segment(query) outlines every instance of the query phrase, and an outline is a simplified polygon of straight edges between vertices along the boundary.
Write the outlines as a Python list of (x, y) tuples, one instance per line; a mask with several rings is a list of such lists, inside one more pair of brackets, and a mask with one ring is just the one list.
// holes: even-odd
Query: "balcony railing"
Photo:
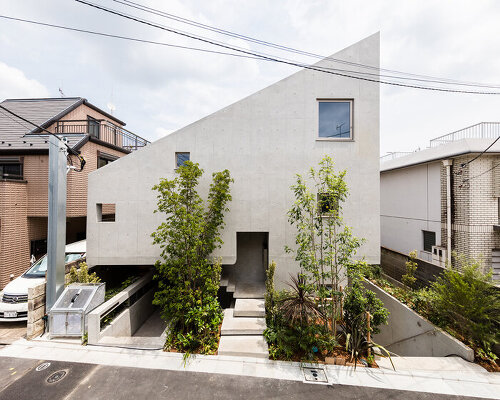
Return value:
[(482, 139), (480, 138), (493, 139), (500, 137), (500, 122), (483, 122), (439, 137), (434, 139), (430, 140), (430, 146), (431, 148), (435, 147), (455, 141), (466, 139)]
[(389, 153), (385, 155), (380, 157), (380, 161), (381, 163), (401, 157), (414, 153), (415, 152), (389, 152)]
[(93, 137), (105, 142), (130, 151), (136, 150), (149, 144), (149, 141), (121, 127), (112, 124), (104, 120), (67, 120), (57, 122), (54, 128), (54, 133), (59, 134), (88, 134)]

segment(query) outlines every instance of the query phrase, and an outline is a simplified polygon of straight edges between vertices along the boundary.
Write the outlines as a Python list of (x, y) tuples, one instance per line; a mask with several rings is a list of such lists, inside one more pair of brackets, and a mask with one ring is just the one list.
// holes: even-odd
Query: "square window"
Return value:
[(97, 222), (115, 222), (116, 220), (116, 205), (111, 203), (105, 204), (101, 203), (97, 203), (96, 206)]
[(324, 139), (352, 139), (352, 101), (348, 100), (339, 101), (331, 100), (329, 101), (319, 101), (319, 138)]
[(176, 166), (177, 168), (183, 165), (184, 165), (185, 162), (190, 160), (190, 153), (188, 152), (177, 152), (176, 155)]
[(334, 210), (338, 210), (338, 200), (334, 195), (325, 193), (318, 193), (317, 197), (318, 201), (318, 209), (321, 215), (324, 215), (329, 213), (333, 211)]
[(423, 230), (423, 247), (424, 251), (431, 252), (432, 250), (432, 246), (436, 246), (436, 233), (431, 231), (427, 231)]

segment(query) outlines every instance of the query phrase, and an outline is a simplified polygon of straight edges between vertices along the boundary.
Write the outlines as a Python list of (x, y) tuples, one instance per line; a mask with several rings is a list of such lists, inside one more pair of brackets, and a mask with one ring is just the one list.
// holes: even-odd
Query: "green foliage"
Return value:
[(95, 272), (89, 274), (88, 265), (84, 262), (80, 262), (77, 270), (74, 265), (70, 270), (68, 278), (67, 285), (74, 283), (100, 283), (101, 279), (97, 276)]
[(336, 322), (340, 315), (340, 299), (342, 295), (340, 284), (345, 274), (346, 268), (363, 241), (352, 235), (351, 229), (343, 224), (342, 215), (342, 206), (348, 195), (348, 189), (345, 180), (346, 171), (335, 172), (333, 161), (330, 156), (326, 156), (320, 161), (318, 170), (310, 168), (308, 180), (300, 175), (296, 175), (296, 183), (290, 188), (294, 191), (295, 201), (288, 213), (289, 222), (297, 228), (296, 249), (284, 248), (288, 252), (293, 252), (305, 279), (304, 291), (318, 299), (319, 307), (326, 318), (324, 324), (331, 329), (332, 335), (336, 335)]
[(272, 260), (271, 262), (266, 270), (266, 279), (265, 283), (266, 289), (265, 302), (266, 316), (271, 315), (271, 311), (274, 305), (275, 289), (274, 280), (274, 276), (276, 267), (276, 263)]
[(213, 173), (206, 204), (197, 192), (197, 187), (203, 172), (196, 163), (188, 161), (176, 170), (177, 176), (173, 179), (163, 179), (152, 189), (158, 192), (157, 212), (165, 213), (165, 220), (152, 235), (154, 243), (160, 246), (162, 259), (156, 262), (156, 278), (158, 282), (158, 290), (155, 294), (154, 304), (160, 306), (162, 318), (170, 324), (170, 328), (165, 345), (167, 349), (173, 348), (189, 353), (195, 352), (210, 353), (216, 351), (218, 340), (218, 328), (222, 320), (222, 310), (216, 298), (220, 283), (221, 265), (219, 260), (213, 260), (209, 258), (214, 250), (222, 245), (222, 240), (219, 234), (224, 225), (224, 215), (228, 210), (227, 205), (231, 200), (230, 185), (233, 181), (228, 170)]
[(406, 274), (402, 275), (402, 283), (408, 286), (408, 287), (413, 288), (416, 281), (416, 277), (414, 276), (417, 269), (418, 265), (416, 261), (417, 257), (417, 252), (416, 250), (409, 252), (409, 257), (405, 264), (406, 268)]
[(281, 300), (279, 307), (283, 318), (291, 325), (298, 325), (303, 326), (316, 323), (317, 319), (323, 319), (323, 317), (319, 310), (317, 305), (314, 301), (308, 294), (306, 290), (306, 281), (305, 276), (297, 273), (297, 277), (290, 276), (292, 283), (287, 285), (291, 288)]
[(471, 339), (474, 343), (480, 347), (492, 358), (496, 358), (492, 352), (492, 346), (500, 341), (500, 291), (493, 287), (492, 272), (483, 273), (480, 262), (460, 256), (455, 256), (460, 266), (461, 272), (449, 266), (438, 279), (432, 284), (431, 289), (432, 294), (428, 297), (432, 310), (432, 319), (442, 326), (450, 326), (460, 334)]
[(105, 297), (105, 301), (106, 301), (113, 297), (117, 294), (125, 289), (137, 280), (139, 279), (139, 277), (134, 275), (135, 276), (130, 276), (125, 279), (119, 286), (106, 289)]

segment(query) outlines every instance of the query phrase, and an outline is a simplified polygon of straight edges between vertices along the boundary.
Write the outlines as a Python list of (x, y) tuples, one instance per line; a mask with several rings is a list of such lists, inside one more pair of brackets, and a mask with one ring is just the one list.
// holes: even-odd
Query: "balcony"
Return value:
[(430, 147), (432, 148), (437, 147), (441, 145), (460, 140), (465, 139), (497, 139), (500, 135), (500, 122), (482, 122), (460, 130), (453, 132), (449, 134), (438, 137), (434, 139), (430, 140)]
[(57, 134), (87, 134), (94, 138), (106, 143), (119, 147), (128, 151), (133, 151), (143, 147), (150, 143), (149, 141), (121, 127), (112, 124), (108, 121), (104, 120), (91, 119), (89, 120), (70, 120), (58, 121), (54, 126), (52, 130)]

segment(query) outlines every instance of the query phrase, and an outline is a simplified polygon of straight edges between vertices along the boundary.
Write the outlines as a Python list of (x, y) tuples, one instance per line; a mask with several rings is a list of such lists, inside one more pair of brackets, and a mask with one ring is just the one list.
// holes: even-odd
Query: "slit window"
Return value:
[(329, 100), (327, 101), (319, 101), (319, 139), (327, 139), (331, 140), (340, 139), (352, 139), (352, 100)]
[(97, 222), (115, 222), (116, 220), (116, 205), (111, 203), (97, 203), (96, 206)]
[(333, 194), (323, 193), (318, 193), (317, 197), (318, 203), (318, 210), (321, 215), (327, 215), (333, 211), (338, 209), (339, 204), (338, 202), (338, 198), (336, 198)]
[(188, 152), (177, 152), (176, 155), (176, 166), (177, 168), (183, 165), (184, 165), (185, 162), (190, 160), (190, 153)]

